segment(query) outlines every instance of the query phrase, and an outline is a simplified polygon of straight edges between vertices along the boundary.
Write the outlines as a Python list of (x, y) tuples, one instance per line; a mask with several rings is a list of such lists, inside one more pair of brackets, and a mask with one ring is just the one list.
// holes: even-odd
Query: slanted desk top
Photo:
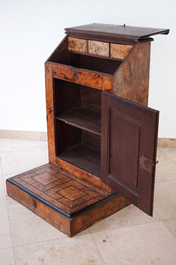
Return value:
[(104, 36), (109, 36), (117, 38), (122, 38), (134, 40), (140, 40), (145, 39), (151, 36), (159, 34), (167, 34), (169, 33), (169, 29), (148, 28), (149, 27), (135, 27), (126, 25), (122, 25), (102, 24), (94, 23), (92, 24), (84, 25), (80, 26), (67, 28), (65, 29), (66, 33), (67, 34), (74, 33), (87, 35)]

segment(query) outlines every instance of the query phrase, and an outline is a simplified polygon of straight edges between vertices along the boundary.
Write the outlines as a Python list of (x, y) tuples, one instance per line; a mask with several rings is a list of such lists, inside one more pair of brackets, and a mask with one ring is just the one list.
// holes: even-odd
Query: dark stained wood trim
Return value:
[(110, 37), (108, 36), (118, 39), (123, 39), (134, 40), (145, 39), (151, 36), (159, 34), (167, 34), (169, 33), (169, 29), (159, 29), (155, 28), (139, 27), (129, 26), (124, 24), (124, 25), (103, 24), (99, 23), (92, 23), (94, 24), (89, 24), (75, 27), (67, 28), (65, 30), (67, 34), (79, 34), (84, 35), (82, 34), (89, 36), (89, 35), (94, 36), (101, 36), (105, 38)]

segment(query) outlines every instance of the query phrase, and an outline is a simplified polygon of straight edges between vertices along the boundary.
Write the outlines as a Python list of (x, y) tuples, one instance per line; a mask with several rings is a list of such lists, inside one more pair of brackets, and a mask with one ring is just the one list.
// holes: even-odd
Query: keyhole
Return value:
[(33, 200), (34, 208), (37, 208), (37, 201), (35, 199)]
[(73, 73), (75, 79), (77, 79), (77, 71), (75, 69)]

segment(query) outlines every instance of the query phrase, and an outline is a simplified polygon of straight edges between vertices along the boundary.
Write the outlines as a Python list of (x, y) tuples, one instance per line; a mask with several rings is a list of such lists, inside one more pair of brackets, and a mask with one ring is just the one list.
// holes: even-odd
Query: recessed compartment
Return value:
[(72, 83), (57, 79), (54, 79), (53, 85), (54, 87), (54, 113), (56, 119), (63, 121), (71, 125), (76, 127), (101, 136), (101, 90), (98, 90), (76, 84), (72, 84)]
[(107, 74), (113, 75), (117, 70), (122, 62), (122, 60), (115, 60), (109, 57), (105, 58), (97, 57), (92, 54), (86, 54), (88, 55), (71, 52), (68, 49), (68, 40), (69, 39), (65, 38), (59, 48), (53, 53), (49, 59), (49, 61), (57, 64), (61, 64), (69, 66), (76, 68), (89, 70)]
[(53, 85), (54, 89), (54, 98), (55, 132), (56, 152), (56, 156), (61, 159), (90, 173), (100, 178), (100, 157), (101, 135), (101, 90), (98, 90), (72, 83), (57, 79), (54, 79)]
[(100, 177), (100, 170), (101, 166), (100, 157), (100, 149), (101, 137), (83, 130), (79, 129), (64, 122), (59, 120), (55, 120), (56, 142), (56, 157), (65, 161), (77, 167), (98, 177)]

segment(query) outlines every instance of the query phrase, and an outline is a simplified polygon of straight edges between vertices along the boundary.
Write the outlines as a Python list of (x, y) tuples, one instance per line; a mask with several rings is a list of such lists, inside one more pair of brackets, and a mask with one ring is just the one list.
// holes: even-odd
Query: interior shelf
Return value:
[(99, 177), (101, 176), (100, 167), (101, 169), (100, 155), (100, 151), (83, 144), (79, 144), (68, 148), (59, 154), (58, 158), (59, 158), (82, 169), (90, 173)]
[(85, 108), (81, 107), (79, 108), (68, 110), (57, 116), (56, 119), (63, 121), (68, 124), (84, 130), (95, 134), (101, 136), (101, 113)]

